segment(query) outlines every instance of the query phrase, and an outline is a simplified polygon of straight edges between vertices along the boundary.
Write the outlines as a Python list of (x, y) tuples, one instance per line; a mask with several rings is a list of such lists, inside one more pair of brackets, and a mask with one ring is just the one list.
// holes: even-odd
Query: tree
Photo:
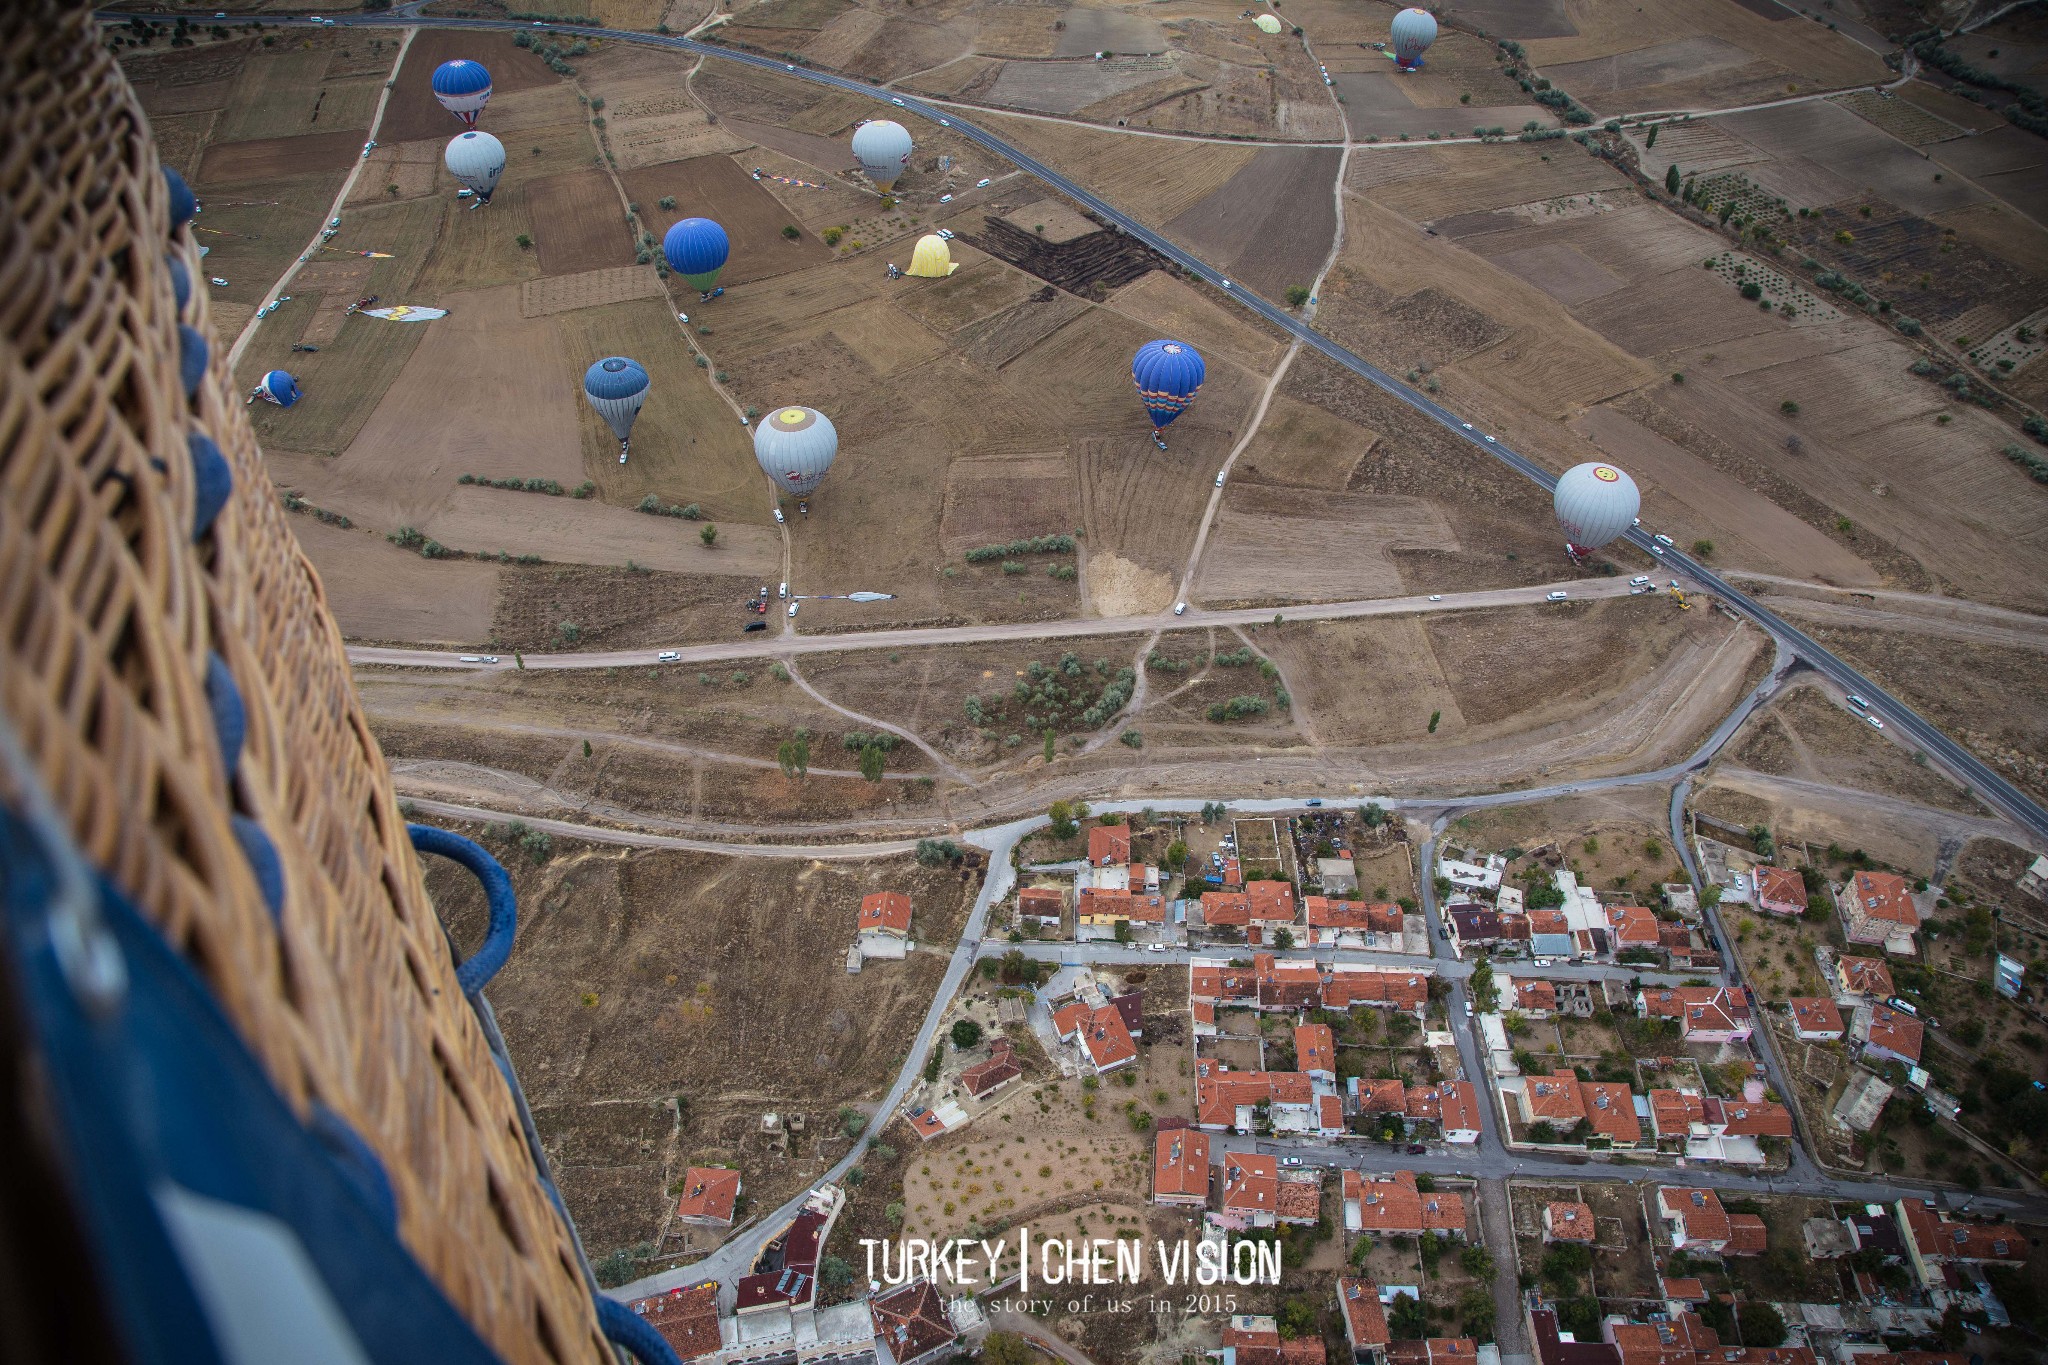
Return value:
[(1167, 845), (1164, 855), (1164, 865), (1171, 871), (1179, 871), (1186, 862), (1188, 850), (1184, 841), (1176, 840)]
[(1439, 725), (1442, 714), (1440, 710), (1433, 710), (1427, 727), (1428, 733), (1435, 733)]
[(1475, 1243), (1465, 1246), (1460, 1255), (1460, 1264), (1466, 1273), (1479, 1280), (1490, 1280), (1495, 1272), (1495, 1264), (1491, 1253), (1485, 1246)]
[(953, 1024), (949, 1035), (955, 1047), (963, 1050), (976, 1046), (982, 1037), (982, 1027), (972, 1019), (961, 1019)]
[[(939, 1076), (943, 1060), (945, 1048), (944, 1039), (935, 1041), (924, 1068), (924, 1080), (928, 1083), (935, 1083)], [(984, 962), (984, 966), (993, 966), (992, 962)]]
[(1738, 1306), (1737, 1317), (1740, 1343), (1745, 1347), (1775, 1347), (1783, 1344), (1787, 1335), (1786, 1325), (1779, 1311), (1771, 1303), (1759, 1301), (1745, 1301)]
[(1129, 944), (1134, 940), (1129, 921), (1121, 918), (1115, 921), (1113, 930), (1115, 941), (1120, 944)]
[(1304, 1296), (1294, 1296), (1282, 1303), (1275, 1315), (1275, 1325), (1282, 1340), (1290, 1340), (1315, 1334), (1317, 1325), (1317, 1306), (1315, 1301)]
[(1021, 1335), (1009, 1332), (997, 1331), (989, 1333), (983, 1344), (982, 1358), (986, 1365), (1038, 1365), (1041, 1359), (1036, 1352)]
[(1275, 947), (1282, 951), (1290, 950), (1294, 945), (1295, 941), (1293, 935), (1289, 929), (1283, 927), (1275, 930), (1274, 941)]
[(1573, 1335), (1576, 1340), (1584, 1342), (1597, 1341), (1600, 1335), (1601, 1312), (1598, 1299), (1589, 1294), (1561, 1301), (1558, 1305), (1559, 1329)]
[(1645, 144), (1646, 150), (1654, 147), (1661, 125), (1657, 125), (1653, 124), (1650, 128), (1646, 137)]
[(533, 239), (528, 233), (518, 233), (515, 238), (515, 242), (518, 247), (523, 250), (531, 248)]
[(1048, 812), (1051, 823), (1050, 833), (1054, 839), (1063, 841), (1073, 837), (1079, 832), (1079, 826), (1072, 802), (1064, 800), (1057, 800), (1052, 803)]
[(1482, 1013), (1491, 1013), (1497, 1010), (1499, 1003), (1499, 993), (1490, 961), (1481, 956), (1473, 971), (1469, 982), (1477, 1010)]
[(853, 1267), (844, 1259), (835, 1255), (826, 1255), (819, 1266), (819, 1281), (829, 1290), (843, 1290), (853, 1281)]
[(798, 240), (801, 236), (801, 230), (794, 225), (786, 225), (782, 230), (782, 236), (786, 239), (793, 241)]
[(1497, 1310), (1490, 1291), (1483, 1286), (1475, 1285), (1466, 1289), (1457, 1301), (1456, 1312), (1464, 1334), (1482, 1342), (1493, 1341), (1497, 1322)]
[(1668, 167), (1664, 180), (1667, 192), (1675, 196), (1679, 193), (1681, 179), (1679, 170), (1675, 162)]
[(1298, 308), (1307, 303), (1310, 297), (1310, 292), (1307, 287), (1299, 285), (1286, 287), (1286, 299), (1289, 307)]
[(1429, 1316), (1426, 1309), (1410, 1294), (1402, 1293), (1395, 1297), (1388, 1316), (1390, 1336), (1397, 1340), (1425, 1340), (1430, 1334)]
[(1043, 759), (1048, 764), (1054, 760), (1056, 738), (1055, 731), (1049, 726), (1044, 733), (1043, 748)]
[(718, 532), (715, 524), (706, 523), (699, 531), (700, 540), (705, 547), (709, 548), (714, 546), (717, 539)]
[(863, 778), (871, 783), (879, 782), (883, 776), (885, 764), (885, 751), (879, 744), (869, 743), (860, 748), (858, 762), (859, 770)]
[(1378, 828), (1386, 823), (1389, 814), (1377, 801), (1368, 804), (1359, 811), (1360, 817), (1368, 828)]

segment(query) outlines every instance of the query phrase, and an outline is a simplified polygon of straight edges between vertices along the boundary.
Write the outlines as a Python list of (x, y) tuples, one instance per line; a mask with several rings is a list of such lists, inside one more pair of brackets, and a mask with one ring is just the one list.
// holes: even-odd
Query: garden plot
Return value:
[(1805, 289), (1777, 268), (1744, 253), (1728, 251), (1709, 258), (1705, 268), (1739, 289), (1752, 284), (1761, 290), (1760, 303), (1767, 303), (1780, 314), (1802, 324), (1838, 322), (1844, 315), (1840, 311)]
[(2009, 374), (2024, 368), (2048, 348), (2048, 308), (2033, 313), (1992, 336), (1968, 352), (1968, 358), (1985, 372)]
[(1915, 146), (1922, 146), (1963, 136), (1969, 131), (1915, 104), (1888, 94), (1867, 90), (1857, 90), (1832, 97), (1830, 102), (1849, 110), (1895, 138)]

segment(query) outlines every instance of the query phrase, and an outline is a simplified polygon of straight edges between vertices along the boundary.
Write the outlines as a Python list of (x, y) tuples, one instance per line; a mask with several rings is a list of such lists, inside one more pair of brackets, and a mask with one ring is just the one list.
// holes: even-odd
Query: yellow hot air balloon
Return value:
[(1261, 14), (1254, 19), (1255, 26), (1268, 35), (1277, 35), (1282, 31), (1283, 25), (1279, 18), (1270, 14)]
[(910, 276), (924, 278), (944, 278), (958, 269), (957, 263), (952, 262), (947, 241), (933, 233), (922, 237), (916, 245), (907, 272)]

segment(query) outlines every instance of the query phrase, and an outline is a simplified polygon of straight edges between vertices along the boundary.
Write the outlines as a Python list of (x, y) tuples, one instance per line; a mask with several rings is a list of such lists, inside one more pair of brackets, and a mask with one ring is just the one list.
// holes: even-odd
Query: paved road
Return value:
[[(1279, 616), (1294, 622), (1543, 604), (1551, 591), (1567, 591), (1574, 600), (1627, 596), (1630, 590), (1625, 578), (1573, 579), (1532, 586), (1430, 596), (1422, 595), (1235, 610), (1204, 610), (1191, 605), (1182, 616), (1166, 612), (1140, 617), (1079, 618), (1053, 621), (993, 623), (959, 627), (903, 628), (801, 636), (742, 635), (729, 642), (673, 646), (673, 667), (751, 659), (764, 661), (783, 656), (1009, 640), (1030, 640), (1130, 634), (1162, 629), (1223, 628), (1267, 623)], [(525, 668), (582, 670), (653, 664), (664, 646), (652, 645), (622, 651), (501, 655), (496, 665), (467, 662), (458, 651), (360, 646), (347, 649), (354, 664), (478, 670)]]
[[(1287, 309), (1235, 284), (1223, 273), (1039, 159), (984, 130), (954, 111), (846, 76), (681, 37), (587, 26), (547, 25), (552, 31), (667, 48), (768, 70), (889, 103), (909, 114), (940, 123), (1069, 196), (1120, 232), (1133, 237), (1195, 277), (1224, 292), (1271, 325), (1503, 463), (1549, 493), (1558, 476), (1315, 329)], [(2048, 835), (2048, 812), (2013, 784), (1816, 641), (1734, 587), (1726, 578), (1673, 546), (1658, 544), (1648, 528), (1636, 527), (1623, 538), (1636, 549), (1662, 559), (1661, 572), (1679, 576), (1720, 596), (1730, 609), (1759, 626), (1836, 684), (1873, 700), (1873, 710), (2005, 814), (2036, 833)], [(345, 27), (402, 27), (418, 22), (411, 4), (385, 15), (351, 15), (338, 20)], [(504, 20), (433, 19), (433, 27), (508, 31), (529, 26)], [(128, 15), (114, 10), (102, 16), (116, 21)]]

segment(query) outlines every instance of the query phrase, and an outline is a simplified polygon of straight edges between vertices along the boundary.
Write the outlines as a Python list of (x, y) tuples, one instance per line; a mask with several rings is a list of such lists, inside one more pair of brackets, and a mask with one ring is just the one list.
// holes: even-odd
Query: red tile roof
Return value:
[(1545, 1210), (1545, 1234), (1553, 1240), (1593, 1242), (1597, 1236), (1594, 1215), (1589, 1205), (1582, 1202), (1556, 1201), (1547, 1204)]
[(1426, 1230), (1463, 1234), (1466, 1227), (1466, 1210), (1462, 1195), (1453, 1192), (1419, 1192), (1415, 1175), (1408, 1171), (1398, 1171), (1389, 1176), (1368, 1177), (1359, 1172), (1347, 1169), (1342, 1172), (1342, 1196), (1347, 1214), (1355, 1201), (1362, 1231), (1382, 1235), (1417, 1235)]
[(1104, 867), (1130, 863), (1130, 831), (1128, 825), (1112, 826), (1097, 825), (1089, 830), (1088, 845), (1088, 862), (1095, 867)]
[(1917, 1063), (1921, 1055), (1925, 1029), (1922, 1021), (1884, 1005), (1871, 1006), (1868, 1042), (1912, 1063)]
[(1385, 1352), (1389, 1365), (1471, 1365), (1477, 1354), (1477, 1342), (1470, 1338), (1433, 1338), (1425, 1341), (1406, 1340), (1391, 1342)]
[(858, 930), (862, 932), (879, 931), (906, 936), (911, 925), (912, 911), (910, 899), (904, 892), (875, 892), (862, 898), (858, 919)]
[(919, 1280), (871, 1298), (869, 1302), (875, 1337), (886, 1344), (894, 1360), (908, 1360), (933, 1351), (956, 1339), (958, 1334), (947, 1315), (943, 1301), (935, 1287), (926, 1279)]
[(1657, 920), (1653, 912), (1642, 906), (1615, 906), (1608, 911), (1617, 947), (1655, 947), (1659, 941)]
[(1049, 887), (1036, 887), (1023, 889), (1019, 894), (1019, 914), (1044, 918), (1059, 918), (1065, 909), (1066, 898), (1062, 889)]
[(1349, 1338), (1355, 1347), (1367, 1349), (1386, 1346), (1391, 1339), (1384, 1308), (1378, 1297), (1378, 1287), (1371, 1281), (1344, 1277), (1337, 1280), (1337, 1298), (1349, 1328)]
[(1554, 909), (1535, 909), (1528, 912), (1526, 917), (1531, 934), (1564, 934), (1570, 931), (1569, 920), (1562, 911)]
[(1297, 915), (1293, 886), (1290, 882), (1272, 881), (1254, 881), (1247, 884), (1246, 891), (1250, 901), (1250, 917), (1255, 921), (1288, 923), (1295, 920)]
[(1265, 1102), (1307, 1104), (1313, 1095), (1309, 1078), (1302, 1073), (1246, 1072), (1212, 1071), (1198, 1067), (1196, 1090), (1197, 1122), (1206, 1126), (1234, 1127), (1237, 1108)]
[(1382, 970), (1354, 970), (1333, 970), (1325, 991), (1325, 1004), (1331, 1008), (1348, 1008), (1356, 1004), (1383, 1005), (1410, 1012), (1422, 1009), (1428, 998), (1429, 973), (1402, 969)]
[(1525, 1089), (1525, 1111), (1532, 1121), (1543, 1121), (1570, 1126), (1586, 1116), (1577, 1075), (1569, 1070), (1561, 1070), (1548, 1077), (1534, 1076), (1527, 1078)]
[(1165, 923), (1165, 906), (1163, 897), (1157, 894), (1124, 890), (1085, 888), (1078, 893), (1076, 914), (1083, 917), (1092, 916), (1124, 919), (1140, 923)]
[(683, 1361), (687, 1361), (719, 1349), (722, 1345), (716, 1305), (718, 1286), (713, 1283), (674, 1289), (630, 1302), (627, 1306), (657, 1331)]
[(1343, 1097), (1333, 1094), (1316, 1095), (1318, 1115), (1318, 1126), (1324, 1130), (1341, 1131), (1344, 1127)]
[(1801, 914), (1808, 908), (1808, 899), (1803, 880), (1798, 870), (1771, 866), (1762, 866), (1755, 869), (1757, 901), (1761, 908), (1778, 913)]
[(1073, 1000), (1053, 1012), (1052, 1019), (1056, 1036), (1063, 1040), (1071, 1036), (1089, 1020), (1093, 1013), (1093, 1007), (1080, 1000)]
[(1320, 1215), (1320, 1179), (1284, 1180), (1279, 1182), (1276, 1210), (1282, 1218), (1314, 1222)]
[(1705, 1106), (1701, 1096), (1691, 1092), (1683, 1092), (1673, 1089), (1652, 1089), (1648, 1095), (1652, 1113), (1652, 1128), (1659, 1137), (1687, 1135), (1691, 1124), (1705, 1122)]
[(1350, 929), (1376, 933), (1400, 933), (1403, 927), (1403, 917), (1399, 906), (1391, 903), (1369, 903), (1338, 900), (1319, 896), (1307, 896), (1303, 901), (1308, 926), (1312, 928)]
[(1912, 899), (1910, 885), (1904, 878), (1892, 873), (1859, 871), (1851, 879), (1850, 893), (1858, 913), (1872, 920), (1899, 925), (1909, 929), (1917, 929), (1920, 923), (1919, 912)]
[(1838, 1038), (1845, 1032), (1845, 1025), (1839, 1009), (1833, 999), (1826, 997), (1794, 997), (1787, 1001), (1796, 1030), (1808, 1033), (1824, 1034)]
[(1662, 1279), (1662, 1294), (1668, 1300), (1678, 1300), (1688, 1302), (1706, 1302), (1707, 1295), (1701, 1280), (1693, 1277), (1674, 1278), (1666, 1277)]
[(1269, 952), (1254, 955), (1254, 968), (1257, 976), (1259, 1004), (1265, 1008), (1308, 1008), (1323, 1003), (1323, 984), (1320, 969), (1311, 961), (1277, 959)]
[(1305, 1024), (1295, 1027), (1294, 1036), (1297, 1069), (1308, 1072), (1321, 1071), (1335, 1072), (1334, 1037), (1330, 1027), (1322, 1024)]
[(1406, 1088), (1400, 1079), (1377, 1079), (1360, 1077), (1358, 1081), (1358, 1112), (1367, 1115), (1388, 1113), (1405, 1114), (1407, 1110)]
[(1154, 1196), (1200, 1196), (1206, 1201), (1210, 1183), (1210, 1141), (1208, 1133), (1186, 1128), (1158, 1131), (1155, 1136)]
[(1782, 1104), (1770, 1101), (1730, 1101), (1719, 1102), (1724, 1132), (1734, 1136), (1789, 1138), (1793, 1135), (1793, 1124), (1788, 1108)]
[(1634, 1097), (1630, 1086), (1624, 1083), (1598, 1082), (1580, 1082), (1581, 1100), (1594, 1132), (1619, 1144), (1635, 1144), (1642, 1138), (1641, 1124), (1634, 1108)]
[(1642, 995), (1646, 1017), (1678, 1019), (1682, 1037), (1701, 1032), (1735, 1032), (1750, 1026), (1750, 1011), (1746, 992), (1740, 987), (1705, 986), (1648, 989)]
[(1221, 1208), (1233, 1212), (1275, 1212), (1278, 1199), (1278, 1159), (1272, 1155), (1230, 1152), (1225, 1155), (1223, 1165), (1224, 1178)]
[(1016, 1057), (1013, 1045), (1005, 1038), (999, 1038), (992, 1044), (989, 1058), (966, 1068), (960, 1074), (961, 1083), (968, 1093), (978, 1098), (987, 1094), (1008, 1081), (1021, 1076), (1023, 1070)]
[(1441, 1126), (1446, 1133), (1454, 1131), (1477, 1131), (1480, 1127), (1480, 1110), (1475, 1085), (1468, 1081), (1442, 1082), (1438, 1087), (1441, 1110)]
[(1767, 1228), (1760, 1216), (1752, 1214), (1728, 1214), (1730, 1232), (1726, 1250), (1727, 1254), (1740, 1256), (1763, 1255), (1767, 1249)]
[(1557, 1005), (1556, 989), (1551, 981), (1516, 979), (1515, 984), (1515, 997), (1512, 1008), (1523, 1010), (1541, 1010), (1555, 1012)]
[(1963, 1222), (1937, 1211), (1924, 1198), (1903, 1199), (1908, 1231), (1921, 1255), (1934, 1260), (1995, 1261), (2021, 1262), (2027, 1258), (2029, 1243), (2026, 1234), (2007, 1224)]
[(1267, 1319), (1247, 1319), (1233, 1316), (1226, 1325), (1222, 1340), (1223, 1346), (1234, 1348), (1237, 1365), (1326, 1365), (1327, 1357), (1320, 1337), (1303, 1336), (1283, 1341)]
[(676, 1211), (678, 1217), (731, 1224), (741, 1187), (741, 1176), (737, 1170), (692, 1167), (686, 1170), (683, 1183), (683, 1192)]
[(1729, 1219), (1714, 1190), (1677, 1187), (1660, 1187), (1658, 1193), (1660, 1209), (1665, 1216), (1676, 1216), (1682, 1219), (1688, 1242), (1725, 1242), (1731, 1233)]
[(1100, 1072), (1137, 1058), (1138, 1048), (1115, 1005), (1105, 1005), (1094, 1011), (1082, 1029), (1081, 1041), (1096, 1069)]
[(1256, 973), (1243, 968), (1196, 965), (1191, 970), (1190, 994), (1193, 1000), (1209, 1000), (1213, 1002), (1243, 1002), (1256, 1000), (1258, 994)]
[(1880, 998), (1892, 995), (1895, 989), (1888, 964), (1883, 959), (1845, 956), (1838, 959), (1838, 971), (1844, 992)]

